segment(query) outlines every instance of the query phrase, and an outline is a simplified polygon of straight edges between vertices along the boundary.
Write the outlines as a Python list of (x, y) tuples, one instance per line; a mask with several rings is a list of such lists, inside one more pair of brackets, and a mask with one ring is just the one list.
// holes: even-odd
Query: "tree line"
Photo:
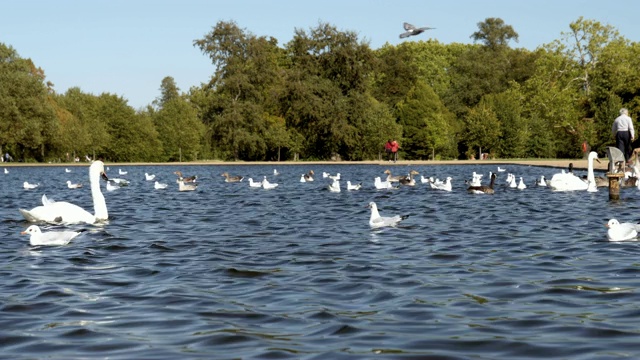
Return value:
[(159, 96), (143, 109), (133, 109), (123, 97), (107, 93), (94, 95), (72, 87), (62, 94), (56, 92), (42, 70), (11, 47), (0, 42), (0, 153), (8, 152), (21, 161), (55, 162), (86, 155), (121, 162), (151, 161), (240, 160), (246, 161), (321, 160), (339, 157), (344, 160), (377, 160), (387, 139), (399, 140), (403, 159), (463, 159), (475, 157), (481, 151), (497, 158), (580, 158), (583, 142), (600, 153), (613, 144), (610, 128), (621, 107), (628, 108), (633, 119), (640, 111), (640, 45), (623, 38), (614, 27), (579, 17), (560, 38), (533, 51), (509, 46), (518, 39), (518, 32), (498, 18), (486, 18), (471, 36), (474, 44), (443, 44), (435, 40), (408, 42), (373, 49), (355, 33), (321, 22), (310, 30), (295, 29), (293, 39), (281, 47), (273, 37), (255, 35), (231, 21), (221, 21), (193, 45), (212, 61), (212, 74), (199, 85), (182, 92), (170, 75), (160, 81)]

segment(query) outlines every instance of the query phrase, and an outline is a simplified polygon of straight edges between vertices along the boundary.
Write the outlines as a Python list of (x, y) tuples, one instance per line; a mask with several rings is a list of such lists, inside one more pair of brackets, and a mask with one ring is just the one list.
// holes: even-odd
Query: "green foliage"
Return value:
[(495, 153), (498, 149), (500, 137), (502, 136), (502, 126), (496, 114), (486, 101), (481, 101), (478, 105), (471, 109), (464, 120), (466, 132), (464, 135), (464, 140), (468, 148), (467, 156), (474, 154), (480, 149), (484, 153)]

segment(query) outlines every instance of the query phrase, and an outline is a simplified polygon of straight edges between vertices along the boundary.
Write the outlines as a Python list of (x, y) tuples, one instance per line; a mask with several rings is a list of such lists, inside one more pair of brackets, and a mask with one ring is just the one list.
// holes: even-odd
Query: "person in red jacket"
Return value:
[(399, 146), (398, 142), (395, 140), (393, 140), (391, 144), (391, 152), (393, 156), (393, 161), (396, 162), (397, 162), (398, 158), (397, 151), (398, 153)]
[(390, 139), (386, 142), (385, 147), (385, 152), (387, 155), (388, 162), (392, 160), (392, 140)]

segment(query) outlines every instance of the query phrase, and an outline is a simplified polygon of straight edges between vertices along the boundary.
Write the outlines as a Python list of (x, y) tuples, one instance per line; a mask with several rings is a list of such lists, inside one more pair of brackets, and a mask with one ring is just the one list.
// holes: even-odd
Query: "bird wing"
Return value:
[(413, 25), (409, 23), (405, 22), (404, 21), (403, 26), (406, 31), (411, 31), (416, 29), (417, 28)]
[(400, 38), (405, 38), (410, 36), (413, 34), (410, 32), (406, 32), (399, 35)]

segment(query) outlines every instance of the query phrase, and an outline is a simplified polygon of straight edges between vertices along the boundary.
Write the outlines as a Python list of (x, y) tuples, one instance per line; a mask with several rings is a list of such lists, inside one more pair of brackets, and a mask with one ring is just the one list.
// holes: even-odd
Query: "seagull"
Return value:
[(517, 189), (524, 190), (522, 189), (526, 189), (526, 184), (524, 182), (522, 177), (520, 177), (519, 182), (517, 186)]
[(605, 226), (608, 228), (607, 233), (607, 237), (609, 241), (618, 241), (631, 240), (637, 237), (640, 230), (640, 224), (628, 223), (621, 223), (616, 219), (610, 219)]
[(71, 170), (67, 168), (65, 168), (65, 172), (67, 173), (71, 173)]
[(124, 170), (119, 169), (119, 175), (125, 175), (129, 172), (126, 171), (122, 171)]
[(504, 172), (507, 170), (504, 168), (500, 168), (502, 167), (498, 166), (497, 169), (498, 172)]
[(269, 189), (273, 189), (277, 187), (279, 185), (276, 183), (271, 183), (268, 181), (266, 176), (264, 176), (262, 183), (261, 182), (263, 188), (268, 190)]
[(403, 33), (398, 36), (401, 38), (406, 38), (406, 37), (418, 35), (427, 30), (434, 29), (436, 28), (426, 27), (416, 28), (415, 26), (404, 21), (403, 26), (406, 32)]
[(39, 184), (31, 184), (26, 181), (23, 184), (23, 188), (27, 190), (33, 189), (37, 188)]
[(341, 192), (340, 183), (341, 182), (337, 179), (334, 179), (332, 183), (328, 186), (329, 191), (334, 192)]
[(448, 176), (444, 182), (431, 182), (430, 185), (432, 189), (434, 189), (446, 191), (452, 191), (452, 186), (451, 182), (452, 178)]
[(396, 215), (392, 217), (383, 217), (379, 214), (377, 206), (375, 202), (370, 202), (368, 205), (369, 208), (371, 208), (371, 214), (369, 224), (372, 228), (376, 228), (388, 226), (395, 226), (401, 221), (407, 218), (407, 215), (404, 216)]
[(337, 175), (328, 175), (329, 178), (333, 180), (340, 180), (341, 178), (341, 177), (340, 173), (335, 174)]
[(278, 169), (274, 169), (273, 172), (274, 176), (277, 176), (281, 174), (276, 170)]
[(185, 183), (185, 182), (181, 177), (177, 182), (179, 186), (179, 191), (195, 191), (197, 188), (197, 183), (193, 182), (189, 183)]
[(67, 244), (74, 238), (81, 234), (80, 232), (72, 231), (54, 231), (43, 233), (40, 228), (36, 225), (30, 225), (26, 230), (21, 232), (22, 235), (30, 235), (30, 246), (49, 245), (58, 246)]
[(155, 174), (149, 174), (145, 172), (145, 177), (146, 181), (154, 181), (155, 179)]
[(161, 183), (157, 181), (155, 181), (154, 186), (155, 189), (166, 189), (168, 185), (169, 184), (163, 183)]
[(544, 176), (543, 174), (537, 182), (536, 180), (536, 185), (538, 186), (545, 187), (547, 186), (546, 181)]
[(117, 185), (114, 185), (114, 182), (112, 181), (107, 181), (106, 188), (107, 191), (112, 191), (116, 190), (121, 186)]
[(10, 173), (9, 172), (7, 168), (4, 168), (4, 173), (6, 174)]
[(80, 183), (73, 183), (69, 180), (66, 182), (69, 189), (75, 189), (82, 188), (83, 185)]
[(248, 179), (249, 185), (250, 187), (259, 188), (263, 187), (261, 182), (254, 182), (252, 178), (250, 178)]
[(357, 190), (361, 189), (362, 183), (355, 184), (351, 184), (351, 182), (349, 181), (347, 181), (347, 190)]

